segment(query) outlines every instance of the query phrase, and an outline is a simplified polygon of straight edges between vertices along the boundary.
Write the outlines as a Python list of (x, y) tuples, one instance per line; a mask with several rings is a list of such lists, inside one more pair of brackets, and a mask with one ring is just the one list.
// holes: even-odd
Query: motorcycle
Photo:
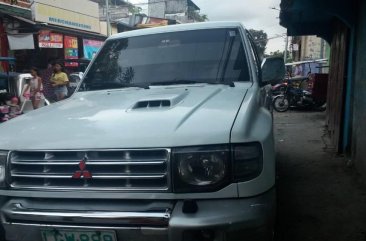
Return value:
[(322, 110), (325, 103), (325, 101), (314, 98), (312, 91), (306, 90), (302, 88), (304, 81), (308, 81), (308, 77), (300, 80), (300, 85), (297, 87), (290, 83), (295, 79), (290, 79), (286, 84), (286, 82), (274, 87), (274, 91), (273, 108), (278, 112), (286, 112), (290, 107), (301, 108), (309, 108)]
[(282, 95), (287, 87), (287, 82), (282, 82), (284, 83), (275, 84), (277, 85), (272, 86), (272, 96), (276, 97), (277, 96)]

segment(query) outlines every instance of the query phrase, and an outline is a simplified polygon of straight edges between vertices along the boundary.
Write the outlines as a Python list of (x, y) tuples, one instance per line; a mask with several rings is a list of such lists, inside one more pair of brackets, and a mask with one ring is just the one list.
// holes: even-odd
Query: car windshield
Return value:
[(81, 90), (94, 90), (114, 88), (139, 87), (154, 85), (185, 84), (203, 83), (218, 84), (226, 84), (241, 81), (250, 81), (247, 61), (240, 34), (238, 29), (213, 29), (209, 30), (196, 30), (155, 34), (112, 40), (108, 41), (97, 57), (90, 69), (86, 74)]

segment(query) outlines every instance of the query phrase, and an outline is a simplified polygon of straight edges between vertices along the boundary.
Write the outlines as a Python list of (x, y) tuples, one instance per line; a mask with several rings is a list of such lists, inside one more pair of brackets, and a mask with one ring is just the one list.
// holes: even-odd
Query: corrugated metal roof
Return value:
[(3, 3), (0, 2), (0, 12), (6, 14), (8, 14), (16, 16), (25, 17), (23, 18), (31, 19), (32, 15), (31, 9), (27, 8), (19, 7), (20, 6), (11, 5)]

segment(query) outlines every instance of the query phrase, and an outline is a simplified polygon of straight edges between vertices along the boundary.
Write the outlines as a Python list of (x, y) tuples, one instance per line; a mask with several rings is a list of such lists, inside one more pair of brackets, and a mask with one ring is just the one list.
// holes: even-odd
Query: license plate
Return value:
[(42, 239), (44, 241), (117, 241), (115, 232), (113, 231), (97, 231), (77, 230), (43, 230), (41, 231)]

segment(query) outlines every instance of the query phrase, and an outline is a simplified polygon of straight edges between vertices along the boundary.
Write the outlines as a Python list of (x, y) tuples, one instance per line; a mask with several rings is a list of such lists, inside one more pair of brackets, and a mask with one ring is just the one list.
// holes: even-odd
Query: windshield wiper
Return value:
[(194, 84), (203, 84), (201, 83), (208, 84), (221, 84), (228, 85), (232, 87), (236, 87), (235, 86), (233, 82), (208, 82), (202, 81), (184, 80), (180, 80), (174, 79), (176, 80), (166, 81), (156, 82), (150, 83), (151, 86), (158, 85), (177, 85)]
[(135, 87), (140, 88), (149, 89), (149, 85), (145, 84), (131, 83), (127, 83), (109, 82), (102, 82), (100, 83), (94, 83), (86, 84), (86, 89), (97, 90), (111, 89), (128, 88)]

